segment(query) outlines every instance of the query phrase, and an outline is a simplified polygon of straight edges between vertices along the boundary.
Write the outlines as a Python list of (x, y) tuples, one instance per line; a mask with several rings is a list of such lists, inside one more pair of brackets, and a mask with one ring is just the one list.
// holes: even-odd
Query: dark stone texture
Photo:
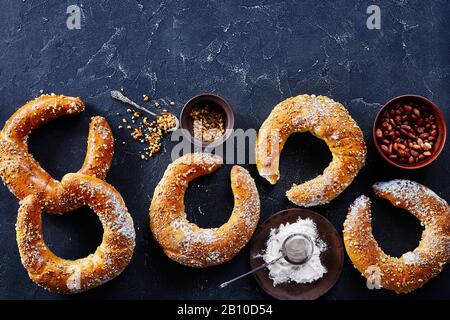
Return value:
[[(152, 193), (170, 160), (170, 150), (174, 143), (166, 140), (165, 151), (146, 163), (138, 159), (139, 144), (131, 143), (127, 132), (117, 129), (121, 119), (114, 114), (124, 111), (124, 106), (109, 97), (109, 90), (123, 87), (126, 94), (139, 101), (143, 92), (157, 98), (173, 98), (179, 103), (173, 108), (178, 113), (183, 103), (199, 92), (215, 92), (226, 98), (235, 109), (237, 128), (258, 128), (276, 103), (290, 96), (304, 93), (325, 94), (346, 105), (364, 131), (369, 150), (367, 164), (350, 187), (329, 205), (313, 208), (330, 220), (340, 232), (349, 205), (360, 193), (370, 195), (374, 203), (374, 234), (387, 253), (397, 255), (412, 249), (419, 243), (421, 227), (415, 218), (375, 197), (369, 186), (376, 181), (397, 178), (409, 178), (425, 184), (447, 200), (450, 194), (448, 145), (438, 160), (426, 168), (411, 172), (397, 170), (382, 161), (373, 146), (370, 133), (373, 120), (381, 104), (397, 95), (411, 93), (423, 95), (433, 100), (449, 119), (450, 45), (450, 2), (409, 0), (383, 1), (285, 1), (152, 1), (84, 1), (82, 30), (67, 30), (65, 23), (67, 6), (77, 1), (25, 0), (4, 2), (0, 14), (0, 68), (1, 124), (26, 101), (38, 95), (40, 90), (83, 97), (87, 104), (87, 110), (80, 115), (55, 121), (36, 131), (30, 141), (30, 150), (48, 171), (60, 179), (66, 172), (77, 171), (83, 162), (89, 117), (98, 114), (105, 116), (113, 127), (116, 143), (114, 162), (107, 180), (121, 192), (134, 219), (137, 233), (137, 246), (131, 263), (120, 277), (98, 288), (76, 296), (62, 296), (46, 292), (30, 281), (20, 261), (15, 240), (15, 224), (18, 202), (6, 188), (0, 187), (0, 243), (0, 298), (53, 299), (105, 298), (162, 299), (205, 299), (218, 298), (249, 299), (268, 298), (250, 277), (220, 291), (218, 284), (249, 269), (247, 247), (234, 260), (222, 266), (199, 270), (181, 266), (169, 260), (153, 239), (149, 229), (148, 209)], [(282, 178), (276, 186), (270, 186), (258, 176), (254, 165), (247, 165), (258, 185), (262, 202), (262, 220), (280, 210), (294, 206), (284, 197), (284, 191), (294, 182), (298, 183), (319, 174), (331, 157), (323, 143), (305, 133), (291, 138), (281, 160)], [(44, 215), (45, 238), (56, 253), (68, 258), (81, 257), (94, 250), (101, 240), (101, 227), (95, 216), (86, 209), (60, 217)], [(194, 182), (186, 197), (190, 218), (203, 226), (217, 226), (225, 222), (233, 206), (229, 180), (230, 165), (214, 174)], [(450, 299), (450, 268), (446, 269), (422, 288), (406, 296), (386, 291), (368, 291), (364, 280), (346, 259), (341, 279), (323, 299)], [(382, 30), (366, 29), (366, 7), (374, 2), (381, 7)]]

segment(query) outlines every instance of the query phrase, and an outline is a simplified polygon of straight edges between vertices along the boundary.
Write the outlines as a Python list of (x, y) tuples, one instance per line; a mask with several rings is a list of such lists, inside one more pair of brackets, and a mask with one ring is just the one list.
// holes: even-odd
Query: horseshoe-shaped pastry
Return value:
[(368, 280), (368, 284), (376, 287), (380, 287), (400, 293), (405, 293), (415, 290), (440, 273), (444, 267), (450, 260), (450, 209), (446, 201), (441, 198), (425, 186), (409, 180), (392, 180), (394, 181), (376, 183), (373, 187), (376, 194), (390, 201), (393, 205), (407, 210), (419, 219), (424, 228), (419, 246), (411, 252), (404, 253), (400, 258), (392, 257), (384, 253), (376, 241), (372, 233), (371, 222), (370, 201), (368, 197), (364, 196), (357, 198), (350, 208), (344, 226), (344, 241), (347, 253), (354, 265)]
[(88, 204), (99, 217), (104, 231), (102, 243), (93, 254), (79, 260), (66, 260), (55, 255), (46, 245), (43, 239), (41, 217), (42, 208), (38, 197), (34, 195), (29, 195), (20, 202), (19, 212), (16, 227), (17, 241), (22, 262), (32, 280), (49, 291), (61, 293), (75, 293), (84, 291), (100, 285), (112, 279), (121, 273), (128, 264), (132, 256), (135, 245), (135, 232), (132, 219), (120, 194), (111, 186), (102, 180), (90, 176), (79, 174), (68, 174), (63, 177), (61, 184), (70, 191), (70, 196), (77, 198), (79, 202)]
[[(84, 110), (84, 103), (78, 98), (53, 95), (43, 95), (24, 105), (11, 116), (0, 133), (0, 175), (6, 185), (17, 198), (22, 199), (31, 194), (38, 195), (42, 200), (41, 204), (45, 212), (62, 214), (82, 206), (72, 197), (67, 196), (59, 181), (52, 178), (39, 164), (28, 151), (27, 140), (32, 131), (47, 122), (64, 115), (78, 114)], [(104, 179), (110, 167), (114, 152), (112, 131), (104, 117), (97, 116), (92, 118), (90, 123), (87, 150), (83, 166), (78, 172), (84, 174)]]
[(193, 267), (205, 267), (222, 264), (233, 258), (249, 241), (259, 220), (260, 206), (259, 196), (254, 181), (247, 170), (239, 166), (233, 166), (231, 173), (231, 185), (234, 196), (234, 209), (228, 221), (218, 228), (203, 229), (187, 220), (184, 205), (184, 195), (190, 181), (202, 175), (213, 172), (221, 166), (223, 160), (218, 156), (207, 154), (196, 153), (184, 155), (169, 165), (155, 190), (150, 209), (150, 226), (154, 236), (168, 257), (181, 264)]
[(286, 194), (290, 201), (300, 206), (309, 207), (328, 203), (340, 194), (353, 180), (365, 162), (366, 148), (362, 131), (343, 105), (325, 96), (301, 95), (285, 100), (276, 106), (260, 128), (256, 142), (255, 153), (257, 167), (259, 174), (273, 184), (277, 182), (280, 176), (279, 169), (279, 161), (281, 152), (288, 137), (295, 132), (310, 132), (315, 136), (325, 141), (331, 151), (333, 158), (331, 162), (321, 175), (299, 185), (295, 185)]

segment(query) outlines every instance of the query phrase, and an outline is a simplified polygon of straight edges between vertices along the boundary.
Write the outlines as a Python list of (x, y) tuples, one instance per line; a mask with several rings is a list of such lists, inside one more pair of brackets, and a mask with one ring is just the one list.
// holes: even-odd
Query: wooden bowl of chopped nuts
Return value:
[(192, 143), (197, 146), (202, 148), (211, 147), (216, 147), (225, 142), (231, 134), (234, 127), (234, 113), (229, 103), (224, 99), (217, 95), (209, 93), (202, 93), (190, 99), (185, 105), (181, 112), (180, 119), (180, 126), (185, 137)]
[(434, 161), (439, 155), (444, 147), (446, 139), (446, 125), (444, 117), (438, 107), (431, 101), (421, 96), (415, 95), (402, 95), (391, 100), (386, 103), (379, 112), (375, 120), (373, 128), (373, 137), (375, 145), (381, 156), (388, 162), (394, 166), (404, 169), (416, 169), (424, 167)]

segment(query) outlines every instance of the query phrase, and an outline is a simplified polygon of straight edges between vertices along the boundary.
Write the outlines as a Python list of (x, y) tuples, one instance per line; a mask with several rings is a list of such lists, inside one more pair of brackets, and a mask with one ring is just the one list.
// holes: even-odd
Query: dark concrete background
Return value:
[[(177, 113), (188, 98), (202, 91), (216, 92), (229, 100), (236, 112), (236, 128), (258, 128), (276, 103), (290, 96), (305, 93), (323, 94), (343, 103), (364, 130), (369, 149), (367, 164), (350, 187), (329, 205), (313, 208), (326, 217), (341, 231), (348, 206), (360, 193), (370, 195), (374, 203), (374, 234), (387, 253), (398, 256), (416, 247), (420, 238), (421, 227), (415, 218), (375, 197), (369, 186), (376, 181), (397, 178), (409, 178), (425, 184), (446, 199), (450, 198), (448, 145), (440, 158), (427, 168), (411, 172), (397, 170), (384, 163), (373, 148), (370, 132), (373, 120), (381, 104), (395, 96), (408, 93), (424, 95), (438, 104), (448, 120), (450, 113), (450, 1), (397, 0), (393, 1), (240, 1), (67, 1), (23, 0), (3, 2), (0, 12), (0, 123), (4, 122), (18, 107), (39, 94), (40, 90), (82, 97), (87, 103), (87, 110), (81, 115), (57, 120), (36, 131), (30, 139), (30, 150), (48, 171), (58, 178), (69, 172), (78, 170), (83, 161), (89, 117), (98, 114), (105, 116), (113, 128), (117, 143), (113, 165), (107, 180), (121, 192), (134, 219), (137, 233), (137, 245), (133, 259), (122, 275), (107, 284), (83, 294), (68, 297), (49, 293), (38, 287), (30, 280), (20, 262), (15, 239), (15, 224), (18, 202), (4, 187), (0, 187), (0, 243), (0, 299), (134, 298), (139, 299), (208, 299), (217, 298), (250, 299), (267, 298), (251, 276), (221, 291), (217, 287), (222, 281), (248, 270), (248, 246), (230, 263), (217, 267), (199, 270), (181, 266), (167, 259), (153, 239), (148, 226), (148, 209), (153, 190), (170, 160), (171, 142), (165, 141), (165, 151), (146, 163), (138, 159), (139, 146), (131, 142), (126, 132), (116, 129), (121, 119), (114, 114), (126, 108), (109, 97), (109, 90), (123, 87), (126, 94), (137, 100), (145, 93), (157, 98), (174, 98), (178, 104), (172, 109)], [(331, 158), (324, 143), (307, 134), (291, 137), (281, 161), (282, 179), (274, 188), (257, 176), (255, 165), (247, 165), (258, 185), (262, 202), (262, 220), (279, 210), (295, 206), (284, 197), (284, 191), (295, 182), (299, 183), (320, 173)], [(101, 240), (101, 226), (95, 215), (86, 209), (60, 217), (44, 215), (45, 240), (55, 252), (65, 258), (78, 258), (93, 252)], [(228, 180), (230, 166), (226, 166), (216, 173), (194, 182), (186, 197), (189, 217), (203, 227), (218, 226), (227, 220), (232, 208), (232, 197)], [(450, 299), (450, 268), (446, 269), (422, 288), (408, 295), (398, 295), (384, 290), (368, 291), (364, 280), (346, 259), (341, 279), (323, 299)], [(65, 9), (71, 4), (83, 5), (82, 30), (67, 30)], [(382, 30), (368, 30), (366, 9), (371, 3), (381, 6)]]

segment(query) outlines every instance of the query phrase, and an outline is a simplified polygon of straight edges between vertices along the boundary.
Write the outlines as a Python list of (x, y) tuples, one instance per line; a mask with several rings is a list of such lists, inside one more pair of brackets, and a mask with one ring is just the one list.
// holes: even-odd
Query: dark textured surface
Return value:
[[(121, 192), (134, 219), (137, 232), (137, 246), (131, 263), (120, 277), (87, 293), (66, 297), (48, 293), (30, 281), (19, 259), (14, 230), (18, 202), (4, 187), (0, 187), (0, 298), (54, 299), (103, 298), (194, 298), (227, 298), (243, 299), (268, 298), (250, 277), (220, 291), (217, 284), (249, 269), (247, 247), (234, 260), (222, 266), (201, 270), (180, 266), (166, 258), (152, 237), (148, 225), (148, 209), (152, 192), (170, 160), (170, 152), (165, 152), (146, 162), (138, 160), (138, 149), (125, 132), (117, 129), (120, 119), (114, 115), (125, 107), (109, 98), (109, 90), (123, 87), (128, 95), (138, 100), (144, 92), (159, 98), (172, 98), (177, 101), (176, 112), (188, 98), (202, 91), (215, 92), (225, 97), (235, 109), (237, 128), (258, 128), (276, 103), (290, 96), (305, 93), (325, 94), (346, 105), (364, 131), (369, 148), (367, 164), (350, 187), (329, 205), (313, 208), (330, 220), (341, 232), (348, 205), (361, 193), (369, 194), (374, 202), (374, 234), (387, 253), (398, 256), (418, 245), (421, 228), (415, 218), (374, 197), (370, 187), (376, 181), (397, 178), (409, 178), (425, 184), (448, 200), (450, 192), (448, 144), (439, 159), (428, 167), (414, 172), (399, 171), (381, 161), (372, 144), (370, 133), (372, 122), (380, 105), (393, 96), (408, 93), (423, 94), (440, 106), (446, 118), (450, 118), (450, 1), (422, 1), (418, 0), (374, 1), (381, 6), (382, 30), (366, 29), (366, 9), (373, 1), (320, 1), (312, 0), (271, 2), (249, 1), (84, 1), (82, 29), (70, 31), (65, 27), (66, 9), (73, 1), (4, 1), (0, 15), (0, 123), (4, 122), (17, 108), (43, 90), (82, 97), (87, 103), (87, 110), (81, 115), (52, 122), (34, 133), (29, 144), (31, 151), (47, 170), (58, 178), (80, 167), (84, 156), (89, 117), (96, 114), (105, 116), (113, 128), (116, 141), (116, 152), (108, 180)], [(292, 136), (281, 159), (281, 181), (273, 187), (258, 177), (254, 164), (248, 166), (258, 185), (262, 202), (262, 220), (277, 211), (294, 206), (284, 196), (284, 191), (294, 183), (303, 181), (320, 173), (331, 158), (324, 144), (309, 135)], [(68, 258), (82, 257), (93, 251), (101, 240), (101, 227), (95, 215), (86, 209), (60, 217), (44, 215), (45, 239), (58, 255)], [(228, 165), (215, 173), (194, 182), (186, 197), (190, 218), (202, 226), (217, 226), (226, 221), (232, 207)], [(346, 258), (341, 278), (324, 299), (389, 299), (450, 298), (450, 267), (413, 294), (399, 295), (386, 291), (368, 291), (364, 280)], [(165, 149), (169, 150), (174, 145), (166, 140)]]

